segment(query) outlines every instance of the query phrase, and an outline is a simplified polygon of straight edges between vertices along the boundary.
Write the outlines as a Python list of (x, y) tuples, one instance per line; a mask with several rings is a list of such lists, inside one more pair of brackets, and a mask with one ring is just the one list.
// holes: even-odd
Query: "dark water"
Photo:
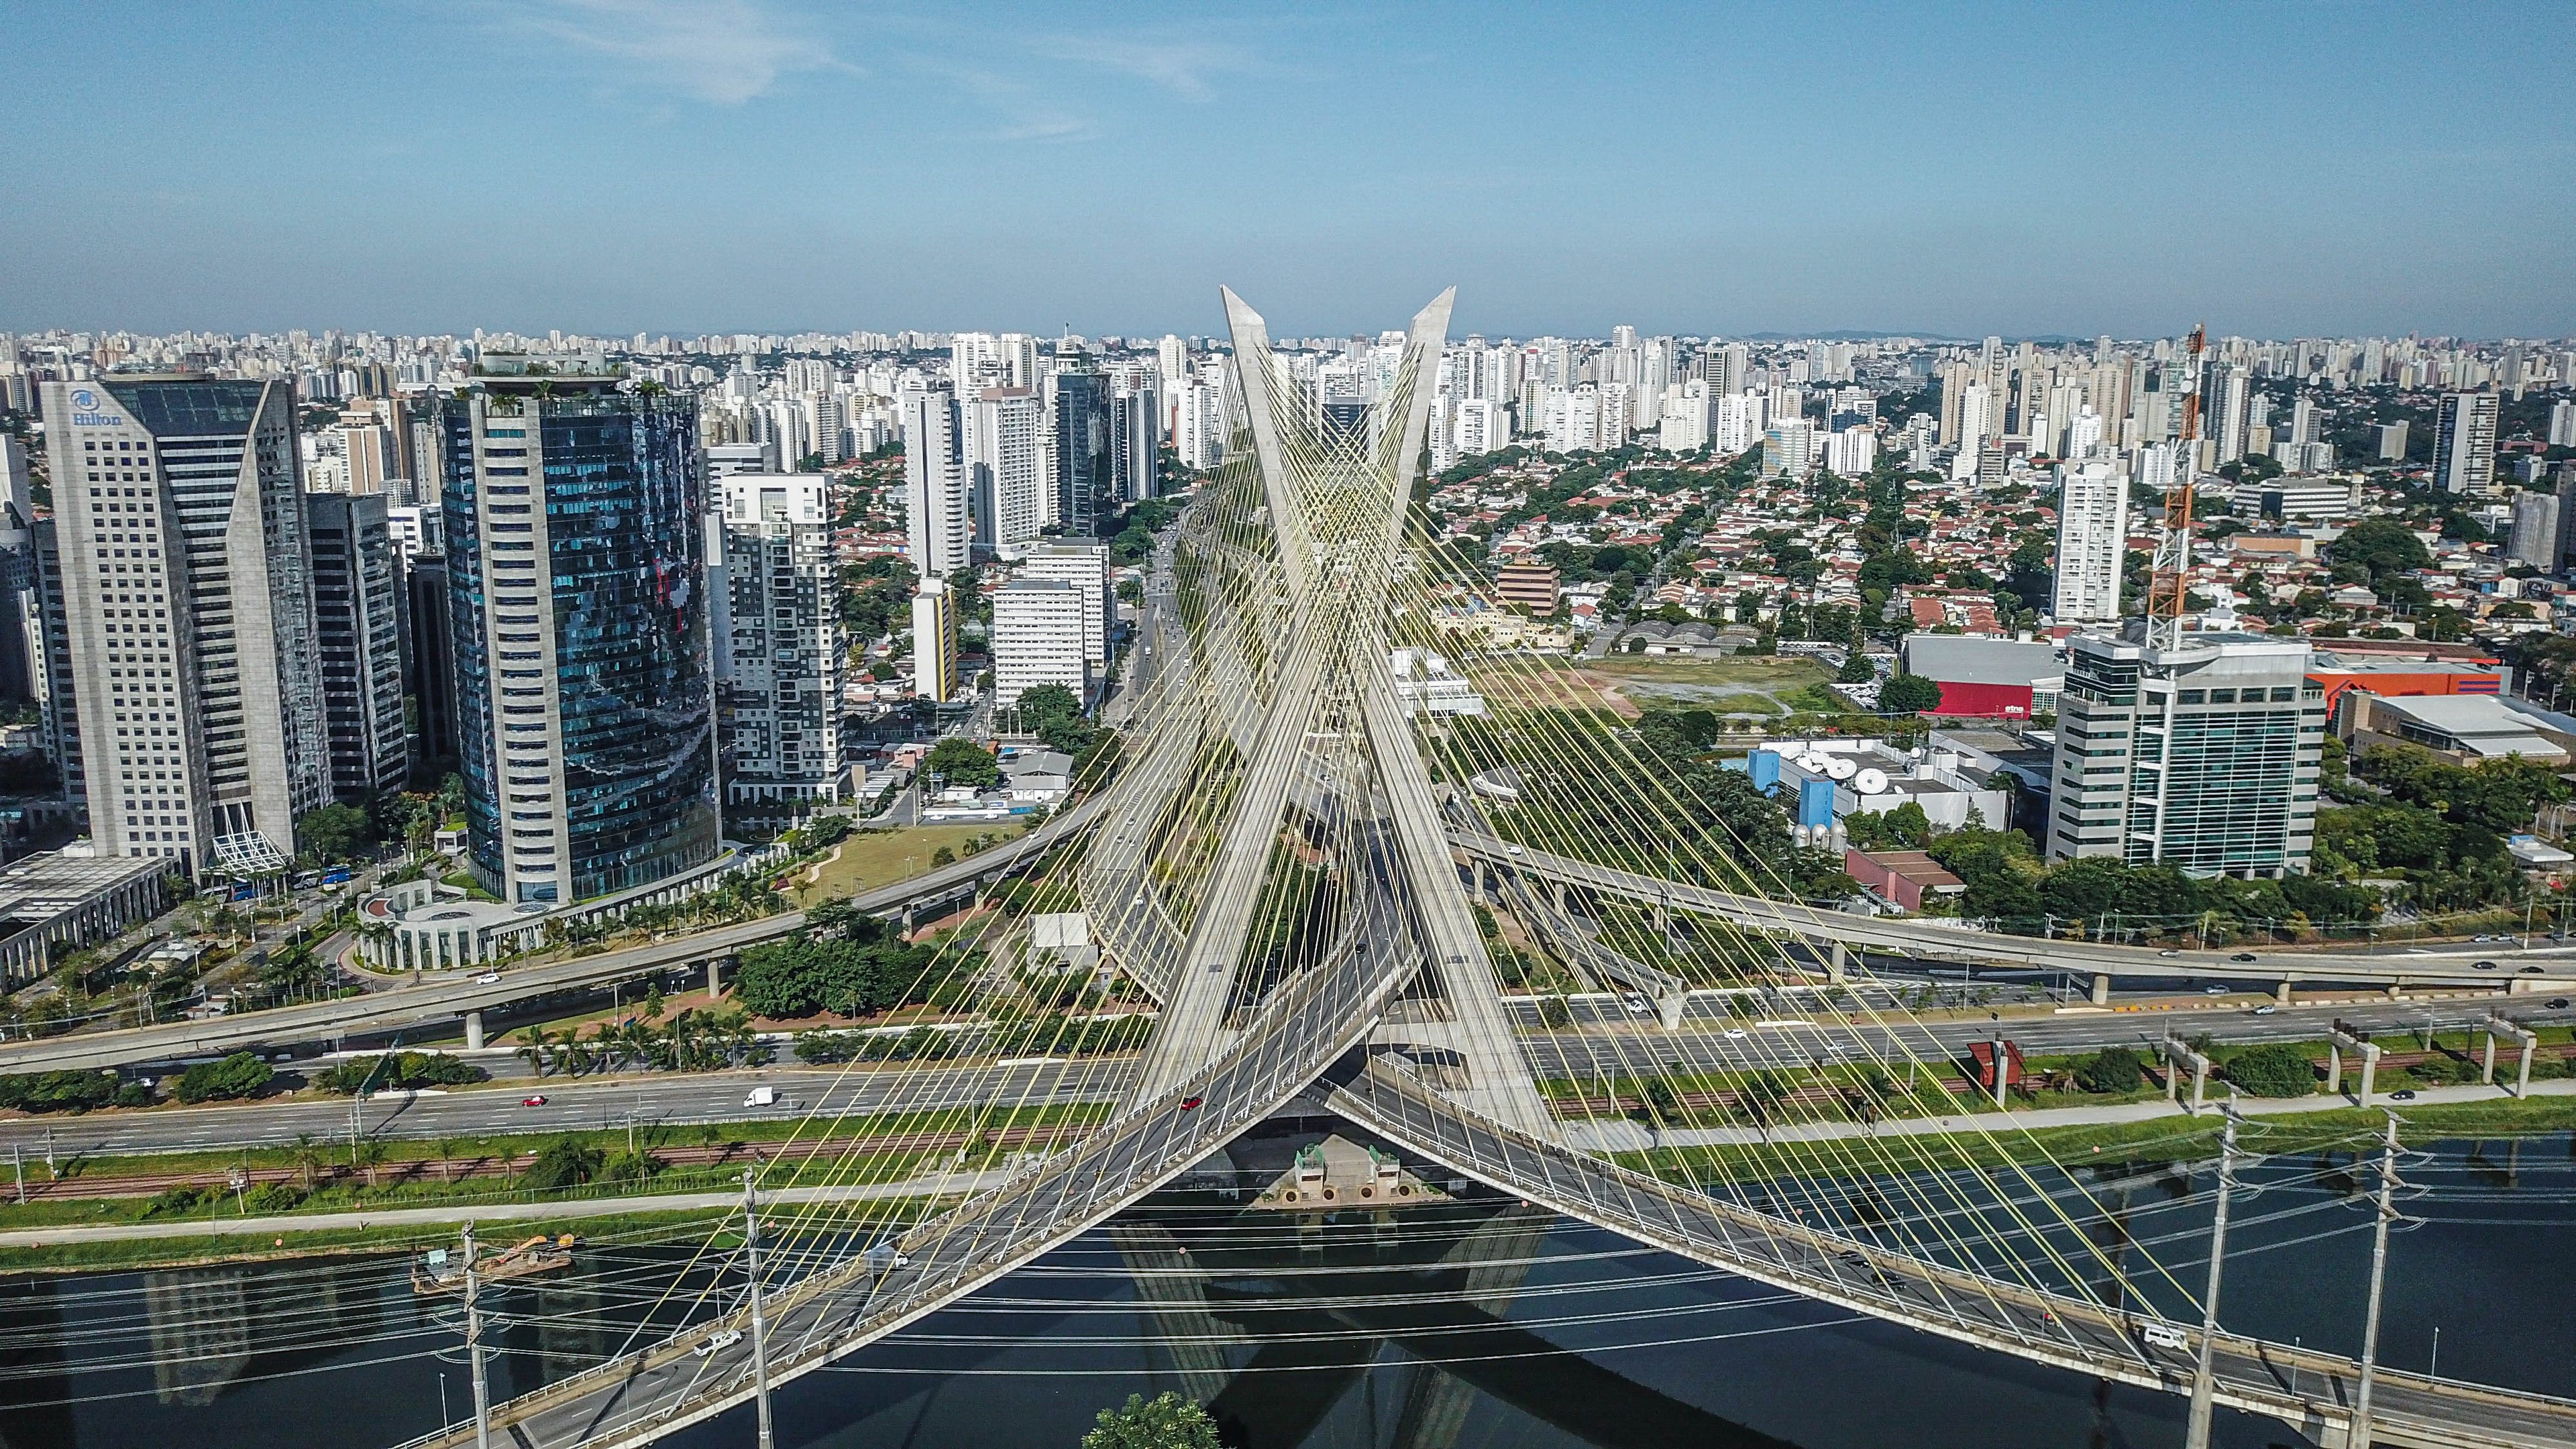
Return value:
[[(1074, 1445), (1100, 1406), (1171, 1388), (1202, 1400), (1245, 1446), (1881, 1446), (2167, 1445), (2180, 1443), (2182, 1403), (1844, 1315), (1499, 1199), (1317, 1223), (1167, 1197), (1092, 1233), (975, 1298), (775, 1395), (782, 1447)], [(316, 1449), (392, 1445), (426, 1431), (471, 1411), (453, 1303), (414, 1296), (398, 1259), (18, 1280), (0, 1285), (0, 1447)], [(2576, 1140), (2558, 1135), (2509, 1143), (2446, 1143), (2406, 1164), (2417, 1226), (2393, 1238), (2383, 1361), (2421, 1371), (2438, 1347), (2443, 1374), (2576, 1396), (2576, 1312), (2568, 1308), (2567, 1268), (2576, 1264)], [(2368, 1219), (2353, 1197), (2369, 1184), (2349, 1157), (2276, 1157), (2244, 1174), (2222, 1315), (2234, 1329), (2356, 1353), (2367, 1289)], [(587, 1366), (650, 1316), (650, 1335), (699, 1310), (711, 1265), (680, 1245), (587, 1247), (583, 1282), (493, 1295), (496, 1398)], [(2149, 1252), (2199, 1288), (2212, 1172), (2185, 1168), (2097, 1169), (2089, 1186), (2113, 1218), (2081, 1224), (2139, 1273)], [(747, 1409), (671, 1437), (675, 1449), (751, 1444)], [(2283, 1425), (2221, 1412), (2219, 1442), (2234, 1447), (2299, 1442)]]

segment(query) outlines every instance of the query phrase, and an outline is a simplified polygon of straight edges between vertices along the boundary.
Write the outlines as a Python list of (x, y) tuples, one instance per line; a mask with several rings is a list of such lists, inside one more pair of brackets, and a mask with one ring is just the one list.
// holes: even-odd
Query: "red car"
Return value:
[(547, 1105), (549, 1100), (546, 1095), (532, 1095), (522, 1099), (521, 1103), (522, 1107), (541, 1107)]
[(1181, 1101), (1180, 1106), (1181, 1110), (1192, 1110), (1202, 1105), (1204, 1099), (1199, 1096), (1190, 1096)]

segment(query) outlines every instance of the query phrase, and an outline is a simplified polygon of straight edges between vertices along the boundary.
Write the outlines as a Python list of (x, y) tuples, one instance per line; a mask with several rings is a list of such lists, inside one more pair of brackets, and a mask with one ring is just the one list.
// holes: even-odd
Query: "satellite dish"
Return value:
[(1820, 755), (1808, 755), (1800, 758), (1796, 762), (1799, 769), (1809, 774), (1825, 774), (1828, 769), (1828, 760)]
[(1825, 764), (1825, 770), (1829, 777), (1837, 781), (1849, 780), (1857, 773), (1859, 766), (1852, 760), (1847, 757), (1836, 756), (1828, 759)]
[(1874, 795), (1886, 791), (1889, 785), (1889, 779), (1883, 771), (1875, 768), (1866, 768), (1858, 771), (1852, 782), (1854, 790), (1863, 795)]

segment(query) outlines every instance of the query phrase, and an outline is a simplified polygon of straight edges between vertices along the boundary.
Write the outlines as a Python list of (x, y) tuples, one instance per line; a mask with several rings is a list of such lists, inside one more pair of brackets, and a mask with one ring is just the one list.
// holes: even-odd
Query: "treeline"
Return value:
[(983, 1029), (944, 1030), (922, 1025), (900, 1033), (820, 1030), (796, 1033), (791, 1045), (796, 1056), (812, 1065), (860, 1061), (935, 1061), (967, 1056), (1092, 1055), (1140, 1050), (1150, 1033), (1153, 1019), (1143, 1016), (1124, 1016), (1111, 1019), (1077, 1018), (1060, 1014), (1043, 1014)]

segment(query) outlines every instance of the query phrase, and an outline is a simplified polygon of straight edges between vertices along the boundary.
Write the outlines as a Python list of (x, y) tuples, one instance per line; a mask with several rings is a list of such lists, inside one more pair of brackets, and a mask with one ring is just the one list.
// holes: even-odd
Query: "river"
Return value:
[[(1101, 1406), (1170, 1389), (1201, 1399), (1246, 1446), (1784, 1446), (1841, 1449), (2179, 1444), (2183, 1403), (1849, 1316), (1497, 1198), (1316, 1222), (1168, 1193), (905, 1333), (776, 1393), (782, 1449), (1074, 1445)], [(395, 1444), (471, 1413), (454, 1302), (414, 1295), (403, 1259), (366, 1258), (12, 1279), (0, 1284), (0, 1445), (10, 1449), (344, 1449)], [(2565, 1269), (2576, 1257), (2576, 1137), (2557, 1133), (2507, 1142), (2443, 1142), (2406, 1159), (2411, 1227), (2393, 1237), (2382, 1358), (2406, 1368), (2443, 1374), (2576, 1397), (2576, 1314), (2567, 1309)], [(2347, 1154), (2272, 1157), (2246, 1169), (2235, 1209), (2222, 1317), (2235, 1330), (2357, 1353), (2367, 1292), (2370, 1163)], [(587, 1243), (578, 1280), (492, 1294), (495, 1397), (568, 1373), (725, 1295), (692, 1243)], [(2147, 1252), (2196, 1291), (2203, 1275), (2213, 1165), (2089, 1167), (2085, 1181), (2103, 1210), (2079, 1224), (2149, 1291)], [(2217, 1440), (2232, 1447), (2300, 1443), (2284, 1425), (2221, 1411)], [(672, 1437), (673, 1449), (749, 1445), (747, 1409)]]

